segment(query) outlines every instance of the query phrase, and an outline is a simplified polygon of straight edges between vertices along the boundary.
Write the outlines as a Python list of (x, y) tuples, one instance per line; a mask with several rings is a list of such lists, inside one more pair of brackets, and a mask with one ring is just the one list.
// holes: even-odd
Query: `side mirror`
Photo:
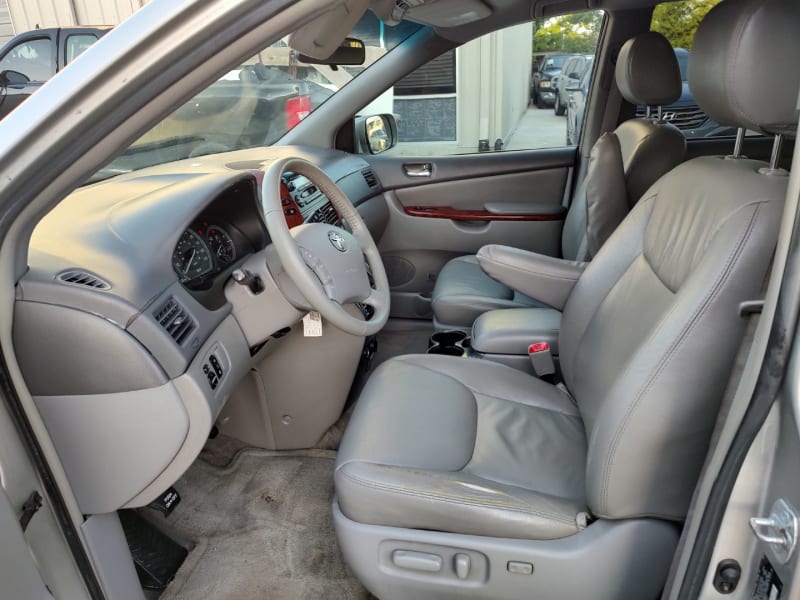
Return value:
[(569, 86), (565, 87), (565, 89), (566, 92), (576, 92), (581, 91), (581, 87), (579, 86)]
[(0, 83), (3, 87), (12, 86), (23, 86), (29, 83), (30, 79), (22, 73), (11, 70), (7, 70), (0, 72)]
[(355, 123), (357, 150), (361, 152), (368, 152), (371, 154), (378, 154), (390, 149), (396, 145), (398, 137), (396, 119), (391, 113), (371, 116), (363, 117), (357, 117)]
[(322, 59), (316, 58), (303, 54), (299, 54), (299, 60), (304, 63), (309, 64), (317, 64), (337, 66), (356, 66), (363, 65), (366, 59), (366, 51), (364, 42), (358, 39), (347, 37), (341, 44), (328, 58)]
[(568, 76), (568, 78), (573, 79), (580, 79), (580, 74), (576, 72), (571, 72)]

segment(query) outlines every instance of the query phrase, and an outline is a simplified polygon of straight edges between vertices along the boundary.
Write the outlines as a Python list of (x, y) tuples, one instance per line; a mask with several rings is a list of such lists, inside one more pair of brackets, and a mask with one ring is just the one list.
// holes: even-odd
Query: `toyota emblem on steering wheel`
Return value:
[(342, 252), (346, 252), (347, 249), (345, 243), (344, 237), (336, 231), (328, 231), (328, 237), (330, 242), (337, 251)]

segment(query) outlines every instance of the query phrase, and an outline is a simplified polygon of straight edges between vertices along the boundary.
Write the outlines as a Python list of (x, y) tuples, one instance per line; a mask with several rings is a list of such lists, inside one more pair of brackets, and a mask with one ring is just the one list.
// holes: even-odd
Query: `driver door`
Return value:
[(10, 48), (0, 59), (0, 73), (8, 71), (19, 74), (13, 82), (5, 84), (0, 92), (0, 118), (3, 118), (42, 86), (44, 82), (55, 74), (55, 37), (45, 35), (22, 40)]

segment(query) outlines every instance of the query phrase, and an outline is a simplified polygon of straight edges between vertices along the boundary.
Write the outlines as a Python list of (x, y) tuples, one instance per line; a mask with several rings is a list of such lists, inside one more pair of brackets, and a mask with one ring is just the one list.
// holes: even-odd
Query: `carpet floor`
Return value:
[(366, 599), (372, 597), (355, 579), (344, 562), (335, 539), (331, 513), (335, 452), (323, 450), (289, 451), (279, 452), (246, 448), (238, 452), (227, 466), (219, 467), (200, 458), (175, 485), (182, 495), (182, 502), (167, 520), (150, 510), (146, 516), (179, 542), (193, 547), (171, 584), (161, 596), (161, 600), (213, 598), (219, 600), (282, 599)]

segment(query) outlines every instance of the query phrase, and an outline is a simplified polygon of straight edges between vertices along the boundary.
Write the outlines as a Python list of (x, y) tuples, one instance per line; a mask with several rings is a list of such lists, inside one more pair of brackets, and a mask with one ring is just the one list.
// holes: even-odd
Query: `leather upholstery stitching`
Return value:
[(517, 499), (521, 504), (529, 508), (525, 509), (514, 506), (506, 502), (496, 501), (481, 502), (468, 500), (451, 495), (431, 492), (425, 492), (401, 486), (380, 483), (364, 479), (340, 469), (339, 473), (356, 485), (390, 493), (395, 493), (407, 496), (480, 508), (504, 510), (538, 517), (551, 520), (561, 524), (570, 525), (575, 525), (574, 519), (533, 508), (530, 504), (521, 499)]
[[(416, 362), (406, 360), (404, 356), (398, 356), (394, 360), (415, 366), (449, 378), (469, 390), (474, 397), (478, 394), (485, 397), (511, 403), (533, 409), (538, 409), (572, 417), (581, 418), (577, 412), (573, 413), (566, 412), (553, 408), (537, 405), (533, 405), (515, 401), (515, 400), (486, 393), (463, 382), (458, 380), (450, 374), (422, 365)], [(567, 400), (570, 398), (564, 394), (557, 387), (553, 386), (554, 389)]]
[(644, 247), (641, 256), (645, 263), (649, 268), (658, 281), (663, 285), (665, 289), (674, 295), (676, 294), (678, 290), (673, 289), (661, 276), (647, 256), (646, 250)]
[[(595, 306), (591, 316), (586, 320), (583, 328), (577, 340), (571, 344), (575, 350), (581, 346), (588, 330), (608, 296), (616, 287), (621, 279), (630, 269), (642, 254), (643, 250), (638, 254), (634, 255), (629, 263), (619, 270), (619, 274), (614, 282), (605, 292), (603, 296)], [(641, 200), (639, 203), (643, 205), (650, 211), (641, 227), (641, 235), (643, 240), (654, 209), (655, 200), (658, 196), (658, 190), (650, 196)], [(570, 363), (569, 371), (576, 369), (577, 353), (573, 351)], [(563, 351), (561, 355), (562, 363), (562, 372), (566, 363)], [(649, 208), (645, 206), (648, 202), (650, 202)], [(576, 282), (576, 288), (581, 282)], [(644, 248), (644, 242), (641, 247)], [(640, 210), (644, 211), (645, 207)]]
[[(582, 421), (582, 420), (578, 411), (572, 412), (567, 412), (554, 408), (543, 406), (539, 404), (531, 404), (497, 396), (480, 391), (462, 383), (466, 387), (472, 392), (474, 396), (480, 395), (481, 396), (489, 399), (512, 403), (529, 409), (546, 411), (558, 414), (563, 416), (576, 418)], [(569, 400), (568, 396), (564, 395), (564, 400)], [(570, 402), (570, 406), (572, 407), (575, 405)]]
[(676, 337), (660, 361), (658, 367), (647, 380), (634, 401), (626, 412), (613, 438), (604, 466), (601, 500), (601, 506), (604, 513), (607, 507), (611, 476), (614, 463), (614, 458), (620, 442), (638, 406), (675, 355), (677, 350), (686, 340), (687, 336), (700, 320), (713, 300), (722, 288), (743, 250), (754, 228), (762, 204), (760, 202), (756, 207), (746, 229), (742, 232), (736, 245), (730, 253), (720, 274), (706, 296)]

